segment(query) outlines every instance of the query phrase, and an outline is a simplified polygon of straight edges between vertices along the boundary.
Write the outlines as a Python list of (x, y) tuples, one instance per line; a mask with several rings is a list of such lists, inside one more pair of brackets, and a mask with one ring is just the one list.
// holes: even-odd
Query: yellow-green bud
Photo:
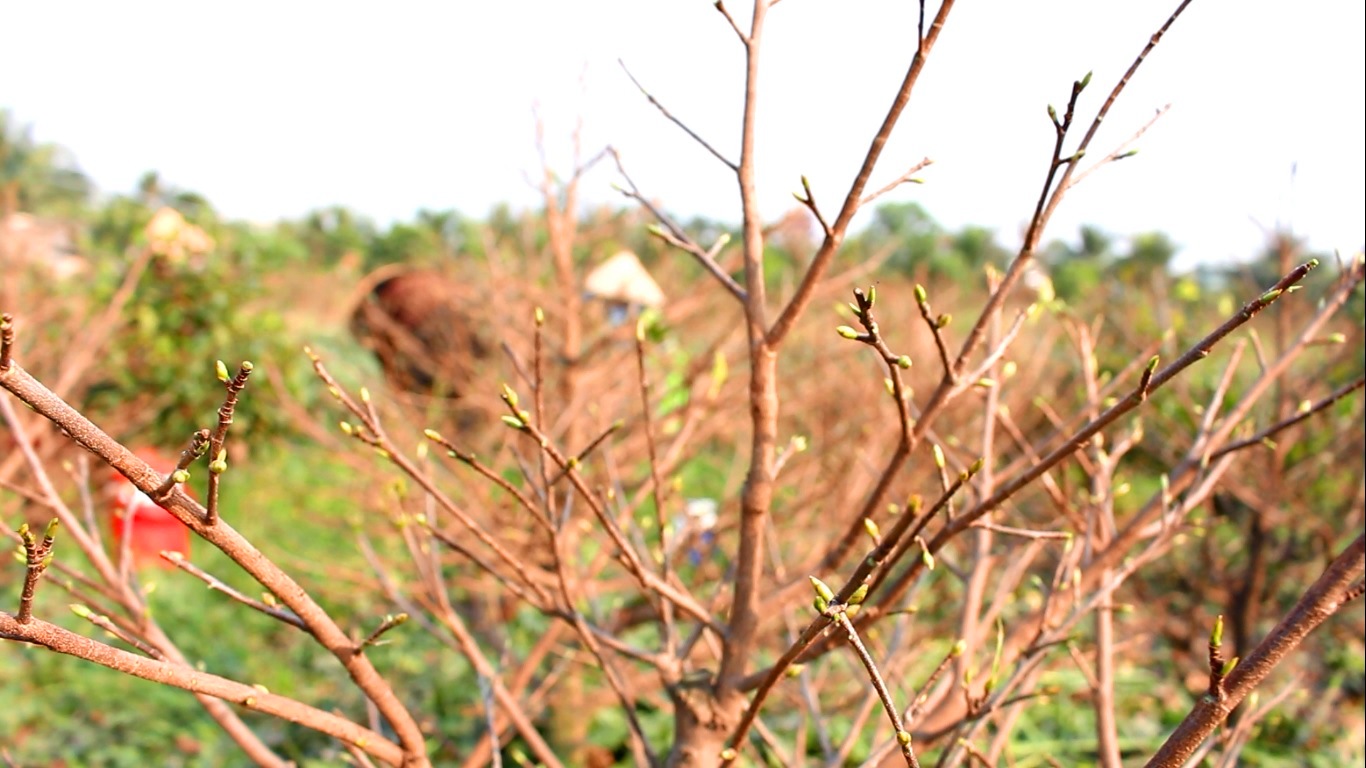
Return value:
[(850, 596), (848, 602), (848, 606), (858, 606), (862, 604), (866, 598), (869, 587), (868, 583), (861, 583)]
[(879, 543), (881, 538), (880, 529), (877, 523), (870, 518), (864, 518), (863, 523), (865, 530), (875, 544)]
[(219, 380), (226, 383), (230, 379), (228, 370), (225, 364), (221, 359), (216, 362), (216, 375)]
[(809, 580), (817, 595), (827, 602), (832, 601), (835, 595), (832, 589), (822, 580), (815, 576), (809, 576)]
[(854, 328), (846, 325), (839, 325), (836, 330), (838, 335), (845, 339), (854, 340), (858, 338), (859, 334)]

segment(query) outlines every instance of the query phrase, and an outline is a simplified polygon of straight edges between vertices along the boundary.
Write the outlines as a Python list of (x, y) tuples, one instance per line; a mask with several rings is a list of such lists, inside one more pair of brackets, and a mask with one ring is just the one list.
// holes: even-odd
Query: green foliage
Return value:
[(0, 216), (17, 211), (54, 216), (73, 216), (81, 214), (91, 198), (92, 186), (67, 152), (57, 145), (35, 142), (30, 127), (19, 125), (8, 110), (0, 110)]
[[(140, 440), (178, 447), (195, 429), (211, 424), (223, 395), (221, 388), (205, 385), (213, 381), (211, 360), (227, 360), (234, 369), (241, 360), (277, 369), (294, 363), (299, 345), (284, 337), (281, 314), (260, 304), (265, 267), (289, 257), (277, 243), (239, 227), (219, 230), (220, 244), (214, 252), (175, 263), (155, 256), (138, 286), (125, 326), (113, 335), (91, 391), (90, 408), (97, 414), (118, 412), (132, 402), (142, 402)], [(238, 411), (235, 429), (244, 437), (266, 438), (284, 426), (259, 400), (246, 402)], [(110, 207), (122, 221), (114, 239), (142, 243), (139, 222), (151, 216), (126, 200)], [(108, 273), (100, 283), (101, 300), (108, 301), (122, 276)]]

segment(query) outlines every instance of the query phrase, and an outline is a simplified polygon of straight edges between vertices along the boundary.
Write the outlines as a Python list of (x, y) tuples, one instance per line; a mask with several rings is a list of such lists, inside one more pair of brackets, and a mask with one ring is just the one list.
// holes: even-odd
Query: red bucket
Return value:
[[(161, 551), (176, 551), (188, 557), (191, 537), (189, 529), (167, 511), (155, 503), (120, 473), (113, 471), (108, 485), (112, 498), (111, 518), (115, 548), (113, 555), (116, 563), (127, 539), (133, 565), (139, 569), (146, 567), (173, 567), (160, 556)], [(177, 462), (148, 449), (138, 449), (135, 454), (163, 476), (175, 470)]]

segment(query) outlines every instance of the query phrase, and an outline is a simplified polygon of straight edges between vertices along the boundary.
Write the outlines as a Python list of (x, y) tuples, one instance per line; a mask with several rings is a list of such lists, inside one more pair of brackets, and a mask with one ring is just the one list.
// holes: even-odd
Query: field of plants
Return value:
[[(1124, 85), (1077, 80), (1051, 119), (1058, 135), (1022, 247), (1006, 249), (990, 229), (941, 227), (926, 208), (897, 197), (910, 172), (880, 191), (868, 179), (944, 20), (931, 19), (893, 107), (846, 197), (803, 186), (789, 215), (762, 222), (752, 202), (752, 158), (734, 160), (743, 205), (737, 223), (673, 219), (608, 148), (544, 173), (542, 207), (473, 217), (447, 210), (380, 227), (340, 206), (264, 227), (219, 217), (207, 196), (146, 177), (134, 194), (97, 197), (76, 168), (1, 112), (0, 275), (0, 511), (16, 556), (0, 574), (0, 760), (15, 766), (647, 765), (1354, 766), (1366, 759), (1366, 630), (1362, 610), (1366, 514), (1366, 299), (1363, 255), (1310, 253), (1288, 232), (1237, 264), (1175, 269), (1176, 246), (1159, 231), (1133, 237), (1047, 231), (1098, 124)], [(117, 488), (138, 488), (192, 534), (188, 551), (141, 567), (115, 513)], [(615, 292), (593, 270), (627, 250), (650, 274)], [(581, 184), (612, 182), (624, 192), (621, 207), (580, 207)], [(755, 56), (763, 2), (750, 35), (731, 23)], [(1126, 157), (1095, 148), (1095, 169)]]

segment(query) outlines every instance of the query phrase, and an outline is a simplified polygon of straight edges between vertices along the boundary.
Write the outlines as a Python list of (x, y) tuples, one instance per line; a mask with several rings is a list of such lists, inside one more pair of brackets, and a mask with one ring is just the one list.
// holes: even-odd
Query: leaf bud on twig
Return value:
[(849, 606), (858, 606), (862, 604), (866, 598), (870, 586), (866, 582), (859, 585), (856, 589), (850, 596), (848, 602)]
[(880, 529), (877, 523), (870, 518), (864, 517), (863, 524), (866, 532), (876, 545), (880, 543), (881, 537)]
[(815, 576), (809, 576), (809, 580), (815, 591), (818, 596), (827, 602), (832, 601), (835, 595), (832, 589), (822, 580)]

